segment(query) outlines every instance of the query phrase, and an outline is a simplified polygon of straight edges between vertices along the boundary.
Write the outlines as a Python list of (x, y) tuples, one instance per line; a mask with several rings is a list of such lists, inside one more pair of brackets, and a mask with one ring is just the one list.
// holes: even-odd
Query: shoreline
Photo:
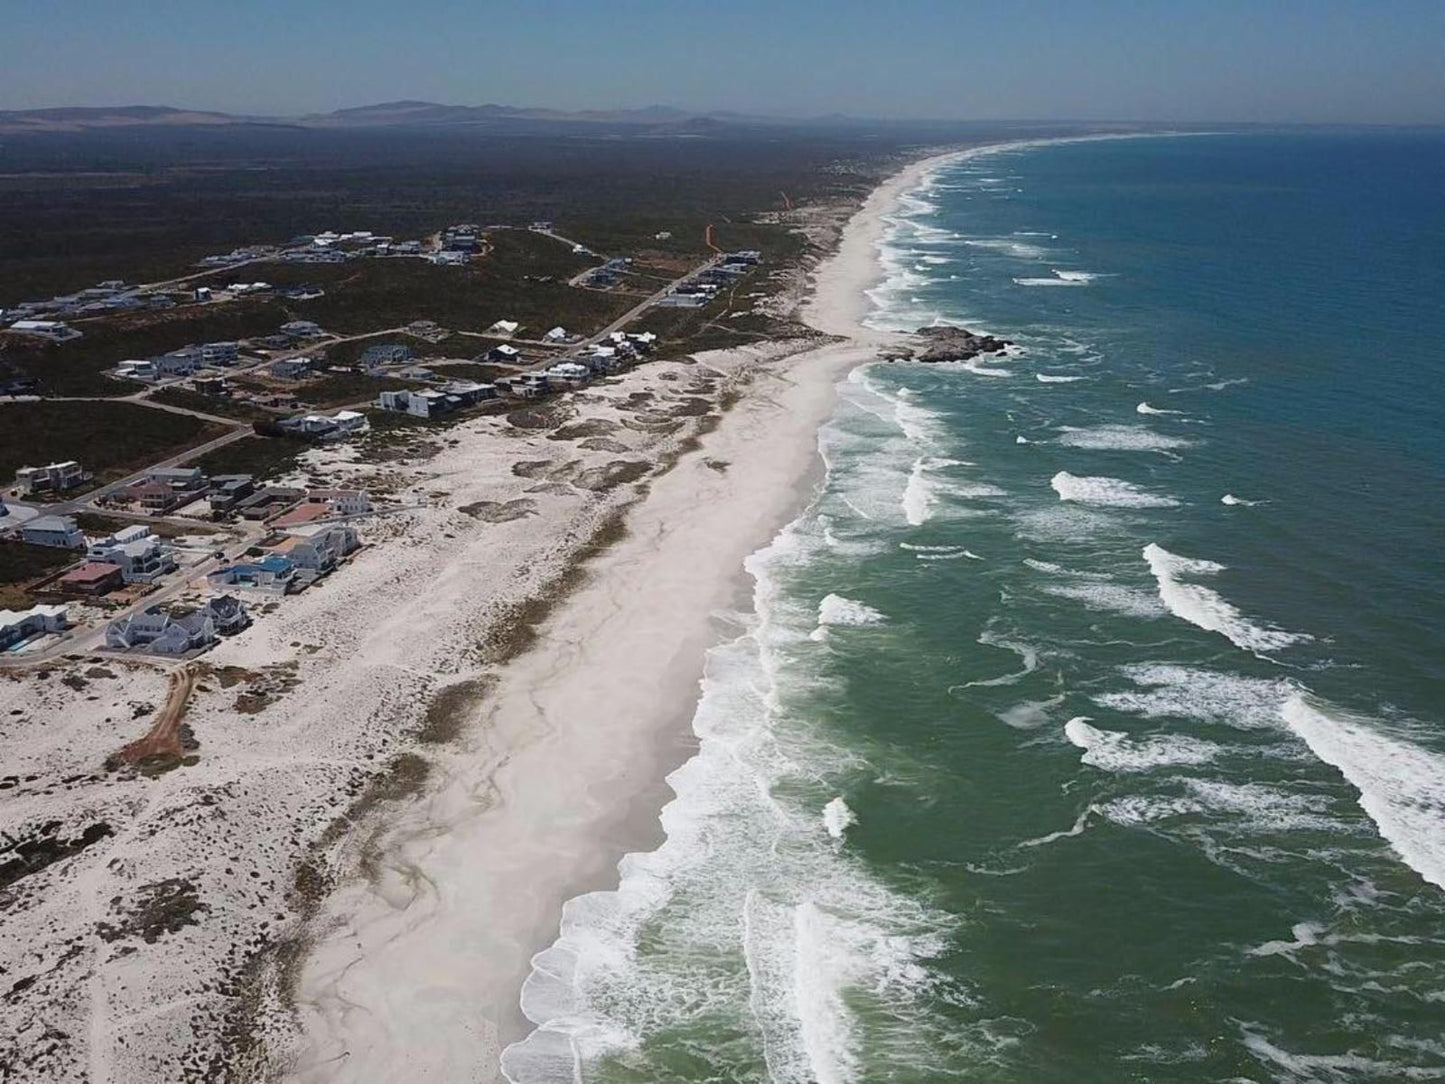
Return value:
[(371, 845), (380, 860), (367, 879), (341, 885), (323, 904), (293, 992), (302, 1034), (290, 1050), (288, 1080), (389, 1080), (405, 1074), (500, 1081), (499, 1054), (533, 1028), (521, 1011), (520, 993), (535, 956), (554, 942), (565, 902), (590, 891), (616, 888), (620, 859), (661, 842), (659, 811), (671, 795), (664, 778), (697, 748), (691, 725), (707, 650), (722, 634), (715, 614), (734, 608), (745, 581), (744, 559), (768, 544), (808, 501), (818, 479), (817, 431), (833, 412), (838, 382), (892, 337), (863, 327), (869, 289), (884, 276), (876, 247), (900, 198), (932, 169), (967, 150), (934, 155), (911, 163), (876, 187), (848, 222), (834, 253), (818, 266), (802, 318), (817, 331), (841, 340), (749, 365), (746, 349), (697, 355), (699, 365), (740, 372), (750, 386), (694, 454), (683, 456), (624, 517), (626, 535), (591, 561), (584, 580), (539, 627), (537, 643), (503, 667), (477, 718), (436, 759), (422, 793), (383, 825)]

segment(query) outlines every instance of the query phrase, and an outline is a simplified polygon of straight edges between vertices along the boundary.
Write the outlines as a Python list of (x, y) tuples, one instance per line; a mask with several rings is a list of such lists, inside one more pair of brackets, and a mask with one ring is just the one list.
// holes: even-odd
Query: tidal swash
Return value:
[(708, 658), (695, 757), (673, 775), (662, 847), (624, 860), (620, 890), (572, 900), (558, 942), (537, 959), (523, 1007), (542, 1027), (503, 1062), (514, 1081), (979, 1081), (996, 1082), (1445, 1080), (1445, 397), (1445, 139), (1438, 134), (1332, 132), (1130, 139), (1036, 146), (963, 156), (937, 168), (891, 217), (871, 323), (896, 330), (948, 322), (1009, 337), (1009, 355), (960, 365), (877, 364), (853, 372), (820, 441), (828, 472), (815, 502), (749, 563), (756, 608)]

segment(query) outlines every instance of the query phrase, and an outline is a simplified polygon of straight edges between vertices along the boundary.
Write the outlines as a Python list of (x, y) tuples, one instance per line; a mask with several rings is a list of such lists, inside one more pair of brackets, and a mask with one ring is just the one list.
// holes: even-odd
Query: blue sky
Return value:
[(672, 0), (533, 0), (312, 0), (153, 0), (127, 5), (109, 0), (3, 0), (0, 36), (0, 109), (68, 105), (160, 104), (287, 115), (410, 97), (459, 104), (503, 103), (575, 109), (665, 105), (801, 116), (837, 112), (874, 117), (1445, 123), (1445, 0), (1096, 0), (981, 2), (970, 0)]

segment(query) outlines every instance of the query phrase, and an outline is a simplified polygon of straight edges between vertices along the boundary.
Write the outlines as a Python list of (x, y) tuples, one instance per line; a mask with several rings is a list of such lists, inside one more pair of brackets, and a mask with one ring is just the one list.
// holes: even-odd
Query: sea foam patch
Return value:
[(1140, 772), (1162, 767), (1205, 764), (1214, 759), (1221, 750), (1218, 745), (1182, 735), (1161, 735), (1135, 739), (1126, 733), (1100, 729), (1091, 725), (1088, 717), (1080, 716), (1071, 719), (1064, 725), (1064, 733), (1070, 743), (1083, 750), (1082, 763), (1111, 772)]
[(1164, 508), (1177, 507), (1180, 502), (1172, 497), (1152, 493), (1135, 484), (1119, 479), (1100, 476), (1078, 476), (1061, 470), (1051, 478), (1051, 486), (1062, 500), (1108, 507), (1129, 508)]
[(1174, 615), (1204, 630), (1218, 633), (1242, 649), (1259, 654), (1278, 650), (1312, 639), (1307, 634), (1289, 632), (1252, 622), (1235, 606), (1212, 589), (1192, 581), (1224, 571), (1224, 566), (1211, 561), (1188, 558), (1171, 553), (1155, 543), (1151, 543), (1143, 549), (1143, 555), (1157, 581), (1160, 599)]
[(1188, 447), (1193, 443), (1189, 439), (1160, 433), (1142, 426), (1115, 424), (1107, 424), (1099, 426), (1083, 428), (1065, 426), (1060, 428), (1057, 443), (1064, 446), (1089, 450), (1167, 452)]

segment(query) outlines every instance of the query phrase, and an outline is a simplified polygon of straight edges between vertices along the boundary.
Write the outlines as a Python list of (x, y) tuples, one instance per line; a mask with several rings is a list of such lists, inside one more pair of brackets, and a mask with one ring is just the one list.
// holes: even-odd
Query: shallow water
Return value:
[(1445, 420), (1438, 390), (1445, 325), (1445, 140), (1436, 135), (1327, 133), (1165, 138), (1064, 144), (969, 157), (936, 171), (891, 220), (872, 323), (897, 329), (950, 321), (1014, 340), (1009, 356), (949, 366), (877, 365), (853, 373), (820, 443), (829, 471), (817, 503), (749, 563), (757, 609), (709, 656), (694, 759), (674, 774), (662, 848), (624, 861), (621, 890), (572, 901), (558, 943), (538, 960), (523, 1008), (546, 1027), (506, 1055), (511, 1079), (614, 1081), (1386, 1081), (1445, 1077), (1445, 568)]

